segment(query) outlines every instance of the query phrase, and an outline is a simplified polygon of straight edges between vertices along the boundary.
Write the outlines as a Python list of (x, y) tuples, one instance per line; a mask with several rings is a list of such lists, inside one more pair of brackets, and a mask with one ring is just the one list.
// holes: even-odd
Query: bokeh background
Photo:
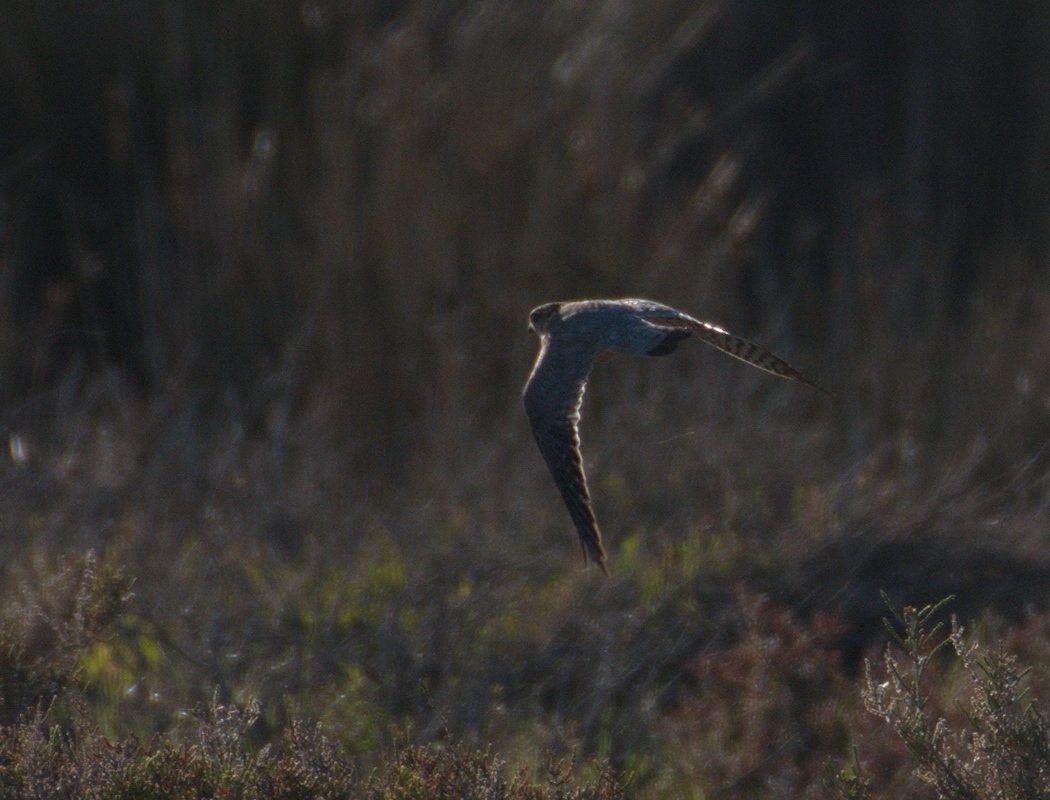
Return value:
[[(846, 758), (848, 739), (868, 741), (890, 797), (914, 790), (901, 752), (865, 720), (854, 681), (883, 634), (881, 589), (897, 605), (957, 596), (950, 610), (991, 630), (1038, 630), (1050, 588), (1050, 215), (1050, 11), (1042, 3), (711, 0), (163, 0), (3, 0), (0, 15), (0, 556), (13, 619), (71, 592), (85, 552), (131, 579), (131, 593), (107, 636), (82, 642), (75, 670), (97, 715), (112, 735), (170, 733), (193, 703), (262, 701), (262, 741), (296, 717), (318, 720), (365, 763), (390, 741), (490, 743), (514, 763), (575, 750), (632, 775), (638, 796), (800, 796), (821, 786), (825, 760)], [(661, 300), (767, 346), (835, 393), (830, 399), (691, 345), (667, 359), (602, 361), (589, 387), (582, 433), (595, 502), (611, 554), (611, 580), (583, 570), (569, 520), (530, 438), (519, 399), (537, 344), (526, 331), (527, 311), (546, 300), (632, 295)]]

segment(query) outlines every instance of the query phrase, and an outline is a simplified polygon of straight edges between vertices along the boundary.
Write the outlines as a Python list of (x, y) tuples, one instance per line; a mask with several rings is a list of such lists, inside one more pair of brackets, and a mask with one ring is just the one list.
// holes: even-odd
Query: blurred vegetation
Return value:
[[(0, 771), (21, 796), (57, 797), (55, 786), (97, 787), (98, 797), (171, 796), (461, 796), (469, 784), (480, 797), (986, 797), (996, 784), (1038, 795), (1045, 741), (1050, 585), (1050, 283), (1046, 186), (1050, 184), (1050, 16), (1040, 4), (704, 1), (253, 0), (96, 3), (6, 1), (0, 19), (0, 518)], [(831, 401), (691, 347), (661, 361), (610, 359), (594, 370), (582, 427), (595, 501), (611, 553), (611, 579), (580, 570), (569, 521), (527, 432), (518, 397), (536, 347), (524, 328), (529, 308), (556, 298), (634, 295), (665, 301), (767, 345), (836, 393)], [(927, 659), (917, 627), (884, 659), (883, 592), (903, 624), (944, 597), (977, 637)], [(924, 682), (906, 679), (907, 660), (924, 663)]]

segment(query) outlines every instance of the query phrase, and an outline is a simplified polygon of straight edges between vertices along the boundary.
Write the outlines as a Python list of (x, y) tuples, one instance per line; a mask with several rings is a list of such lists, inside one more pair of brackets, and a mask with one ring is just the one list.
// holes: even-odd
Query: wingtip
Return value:
[(596, 565), (607, 578), (610, 574), (607, 564), (607, 556), (601, 544), (587, 541), (581, 541), (585, 566), (589, 567), (592, 564)]
[(608, 568), (606, 559), (603, 554), (600, 559), (588, 554), (585, 557), (585, 568), (589, 567), (593, 564), (600, 570), (605, 577), (610, 577), (610, 572)]
[(599, 545), (597, 552), (588, 553), (588, 561), (595, 564), (607, 578), (610, 574), (607, 564), (607, 558), (604, 549)]

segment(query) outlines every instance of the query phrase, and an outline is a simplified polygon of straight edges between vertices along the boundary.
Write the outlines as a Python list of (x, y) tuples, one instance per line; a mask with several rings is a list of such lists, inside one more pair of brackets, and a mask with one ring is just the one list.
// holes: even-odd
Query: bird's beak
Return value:
[(535, 334), (536, 332), (534, 327), (531, 321), (528, 325), (527, 329), (529, 333)]

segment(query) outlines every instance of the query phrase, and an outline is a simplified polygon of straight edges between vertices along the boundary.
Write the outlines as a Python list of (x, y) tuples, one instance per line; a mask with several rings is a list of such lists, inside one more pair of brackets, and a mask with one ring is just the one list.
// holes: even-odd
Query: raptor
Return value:
[(534, 438), (566, 505), (580, 539), (586, 559), (607, 572), (606, 559), (583, 468), (578, 428), (580, 409), (587, 380), (598, 353), (608, 351), (637, 355), (662, 356), (673, 352), (684, 339), (694, 335), (707, 344), (760, 369), (827, 392), (777, 356), (714, 325), (699, 320), (661, 303), (640, 299), (594, 300), (548, 303), (535, 308), (530, 315), (529, 330), (540, 338), (540, 349), (524, 391), (524, 403)]

